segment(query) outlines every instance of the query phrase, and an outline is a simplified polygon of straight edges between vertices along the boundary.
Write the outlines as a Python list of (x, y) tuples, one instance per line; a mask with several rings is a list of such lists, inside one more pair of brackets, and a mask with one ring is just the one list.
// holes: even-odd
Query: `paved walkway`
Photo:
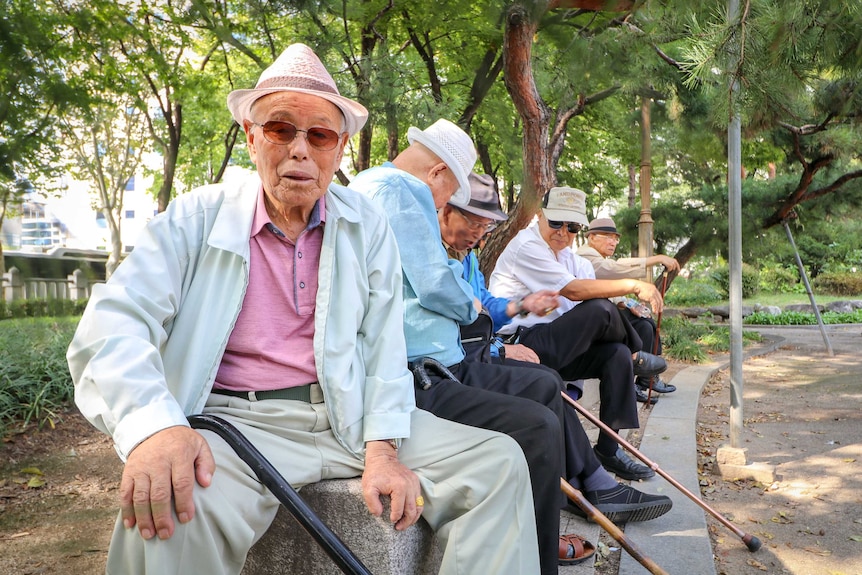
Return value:
[[(679, 483), (699, 497), (700, 491), (697, 469), (696, 421), (701, 389), (715, 372), (729, 366), (729, 358), (725, 356), (711, 363), (687, 368), (677, 373), (670, 382), (677, 386), (677, 391), (666, 395), (653, 407), (644, 430), (639, 450)], [(705, 513), (701, 507), (657, 474), (654, 478), (640, 482), (635, 486), (643, 492), (668, 495), (675, 504), (670, 512), (655, 520), (625, 525), (625, 532), (628, 538), (657, 564), (671, 575), (715, 575), (713, 552), (707, 529)], [(599, 536), (599, 527), (564, 511), (561, 516), (561, 533), (577, 532), (596, 544)], [(781, 329), (760, 329), (769, 340), (751, 350), (746, 350), (746, 358), (771, 352), (785, 340)], [(622, 549), (618, 575), (638, 575), (650, 572)], [(592, 560), (581, 565), (560, 568), (559, 575), (591, 575), (596, 571)], [(597, 382), (587, 382), (581, 403), (589, 407), (598, 401)], [(596, 432), (586, 422), (587, 433), (594, 439)], [(819, 332), (808, 329), (808, 337), (820, 337)]]

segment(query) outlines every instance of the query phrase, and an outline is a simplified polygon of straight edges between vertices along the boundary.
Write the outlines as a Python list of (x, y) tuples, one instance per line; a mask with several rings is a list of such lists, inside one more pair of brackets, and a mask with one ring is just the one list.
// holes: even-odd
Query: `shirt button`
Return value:
[(303, 257), (301, 252), (298, 252), (297, 256), (300, 260)]
[(300, 282), (299, 285), (299, 287), (303, 289), (305, 288), (305, 284), (304, 282)]

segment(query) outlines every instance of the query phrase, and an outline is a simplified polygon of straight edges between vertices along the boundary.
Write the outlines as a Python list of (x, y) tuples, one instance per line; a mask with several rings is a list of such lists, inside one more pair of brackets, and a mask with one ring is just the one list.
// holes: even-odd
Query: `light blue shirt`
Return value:
[(382, 166), (366, 170), (357, 175), (349, 187), (366, 194), (383, 206), (397, 240), (403, 274), (404, 328), (409, 362), (428, 356), (448, 366), (458, 363), (465, 357), (460, 342), (459, 325), (472, 323), (478, 315), (473, 305), (473, 289), (461, 277), (463, 268), (460, 262), (449, 259), (440, 240), (440, 230), (431, 190), (424, 182), (387, 162)]

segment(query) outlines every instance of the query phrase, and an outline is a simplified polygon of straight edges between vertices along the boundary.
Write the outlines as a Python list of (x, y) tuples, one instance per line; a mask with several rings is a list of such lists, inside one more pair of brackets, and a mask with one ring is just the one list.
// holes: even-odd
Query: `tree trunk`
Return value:
[(537, 23), (532, 20), (528, 8), (520, 3), (509, 8), (506, 18), (503, 52), (505, 85), (519, 114), (523, 128), (523, 144), (524, 180), (520, 194), (508, 218), (489, 239), (481, 254), (481, 268), (486, 277), (490, 275), (501, 252), (516, 233), (528, 225), (538, 210), (542, 196), (555, 184), (555, 175), (551, 165), (548, 141), (548, 133), (550, 122), (550, 112), (538, 92), (532, 72), (531, 59), (533, 38), (537, 31)]

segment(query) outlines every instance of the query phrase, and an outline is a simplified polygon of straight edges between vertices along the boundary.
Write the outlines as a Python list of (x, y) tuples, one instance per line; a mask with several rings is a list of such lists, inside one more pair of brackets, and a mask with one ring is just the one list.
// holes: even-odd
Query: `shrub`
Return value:
[(862, 274), (847, 272), (838, 272), (836, 273), (824, 273), (817, 276), (812, 282), (812, 287), (816, 292), (830, 295), (843, 296), (862, 294)]
[(56, 317), (81, 316), (88, 300), (48, 299), (32, 299), (26, 300), (22, 299), (9, 302), (0, 300), (0, 319), (35, 317)]
[[(793, 311), (786, 311), (776, 315), (772, 315), (761, 312), (756, 312), (748, 316), (744, 319), (744, 323), (755, 325), (816, 325), (816, 318), (813, 313), (809, 313)], [(824, 324), (839, 324), (862, 323), (862, 309), (858, 309), (851, 312), (832, 312), (828, 311), (820, 314)]]
[(65, 354), (78, 321), (77, 317), (59, 318), (34, 318), (16, 319), (0, 322), (0, 437), (4, 436), (10, 423), (20, 420), (24, 426), (32, 421), (40, 425), (53, 422), (57, 411), (67, 406), (73, 396), (73, 387), (65, 358)]
[(797, 268), (789, 268), (779, 264), (770, 262), (762, 266), (759, 273), (759, 290), (768, 293), (805, 293), (805, 288), (803, 283), (799, 279)]
[(707, 306), (723, 300), (724, 299), (720, 291), (713, 285), (707, 282), (693, 279), (688, 279), (677, 277), (666, 292), (666, 301), (667, 305), (679, 307), (698, 306)]
[[(754, 296), (758, 293), (759, 285), (759, 274), (756, 268), (748, 264), (743, 263), (741, 272), (742, 292), (742, 298), (750, 298)], [(724, 297), (729, 297), (730, 285), (729, 266), (722, 266), (715, 269), (711, 272), (710, 276), (718, 285)]]

